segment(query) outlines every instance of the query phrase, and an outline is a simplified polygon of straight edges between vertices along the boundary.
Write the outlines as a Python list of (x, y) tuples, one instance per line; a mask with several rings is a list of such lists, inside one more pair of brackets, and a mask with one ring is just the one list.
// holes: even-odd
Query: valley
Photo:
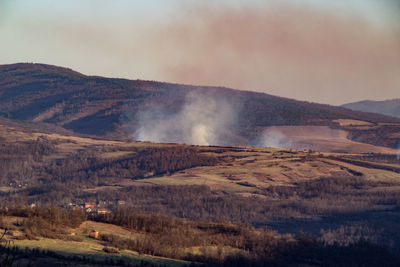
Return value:
[[(4, 234), (1, 240), (0, 261), (33, 266), (68, 264), (73, 261), (78, 266), (185, 266), (189, 265), (234, 266), (292, 265), (297, 266), (333, 266), (339, 260), (342, 266), (379, 261), (395, 267), (400, 261), (400, 164), (397, 146), (400, 139), (400, 119), (382, 115), (352, 111), (348, 109), (293, 100), (268, 95), (225, 88), (191, 86), (143, 81), (134, 81), (86, 76), (67, 69), (41, 64), (0, 65), (0, 229)], [(90, 236), (98, 231), (98, 237)]]
[[(106, 236), (121, 233), (121, 237), (134, 236), (173, 238), (163, 230), (147, 230), (139, 228), (130, 233), (129, 227), (117, 228), (116, 214), (127, 209), (124, 213), (148, 220), (185, 220), (181, 223), (197, 224), (207, 220), (211, 225), (222, 222), (223, 227), (242, 227), (250, 222), (249, 231), (257, 236), (262, 233), (279, 241), (278, 251), (291, 249), (291, 242), (300, 242), (300, 232), (318, 237), (314, 246), (332, 250), (329, 244), (340, 242), (345, 247), (365, 238), (374, 246), (382, 246), (393, 253), (399, 253), (397, 249), (400, 242), (398, 218), (400, 207), (400, 164), (393, 149), (347, 141), (342, 133), (322, 127), (315, 128), (325, 133), (321, 137), (352, 145), (352, 153), (319, 152), (308, 150), (273, 148), (180, 145), (176, 144), (157, 144), (146, 142), (115, 141), (43, 131), (29, 124), (2, 119), (0, 137), (2, 169), (0, 178), (3, 228), (14, 229), (6, 237), (17, 247), (39, 248), (44, 262), (63, 262), (75, 259), (79, 262), (90, 261), (94, 264), (102, 264), (106, 261), (145, 264), (176, 266), (188, 264), (193, 261), (223, 260), (228, 265), (232, 264), (232, 255), (240, 255), (248, 260), (257, 254), (241, 251), (242, 247), (226, 243), (225, 237), (215, 244), (206, 242), (199, 246), (194, 240), (186, 244), (171, 243), (177, 250), (173, 252), (160, 249), (169, 247), (160, 240), (138, 254), (138, 242), (131, 245), (117, 245), (128, 241), (107, 241)], [(73, 227), (60, 225), (54, 222), (44, 228), (53, 229), (51, 234), (46, 234), (28, 222), (33, 218), (48, 215), (24, 215), (50, 205), (55, 205), (67, 211), (81, 212), (90, 220)], [(292, 136), (296, 134), (300, 140), (307, 137), (310, 127), (303, 127), (301, 131), (292, 131)], [(97, 241), (87, 237), (92, 228), (104, 235)], [(281, 260), (278, 256), (271, 256), (270, 261)], [(327, 151), (338, 150), (337, 146), (331, 148), (327, 145)], [(74, 235), (72, 239), (63, 237), (66, 233)], [(19, 262), (27, 262), (21, 255)], [(176, 226), (178, 231), (184, 226)]]
[(51, 267), (58, 266), (93, 267), (400, 267), (400, 0), (371, 1), (255, 0), (184, 1), (176, 0), (123, 1), (91, 0), (74, 1), (61, 0), (0, 0), (0, 267)]

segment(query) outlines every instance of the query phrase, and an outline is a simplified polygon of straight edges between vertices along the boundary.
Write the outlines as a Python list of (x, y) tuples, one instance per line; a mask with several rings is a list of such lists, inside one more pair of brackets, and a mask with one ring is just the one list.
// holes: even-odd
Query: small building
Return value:
[(89, 233), (89, 237), (96, 239), (100, 238), (99, 237), (99, 232), (95, 230), (93, 230)]
[(109, 214), (110, 212), (108, 209), (104, 208), (100, 208), (97, 210), (97, 214), (101, 214), (106, 215), (104, 214)]
[(84, 208), (88, 209), (89, 208), (95, 208), (96, 204), (93, 202), (85, 202), (84, 204)]
[(118, 200), (117, 203), (119, 205), (125, 205), (126, 203), (126, 201), (124, 200)]

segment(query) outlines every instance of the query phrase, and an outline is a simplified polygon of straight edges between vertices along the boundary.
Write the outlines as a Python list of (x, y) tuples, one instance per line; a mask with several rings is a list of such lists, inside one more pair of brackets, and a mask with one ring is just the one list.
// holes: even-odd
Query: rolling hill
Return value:
[[(288, 265), (299, 264), (312, 255), (316, 263), (329, 266), (339, 261), (344, 266), (373, 260), (397, 266), (400, 240), (399, 230), (400, 164), (393, 149), (346, 140), (346, 131), (325, 126), (268, 126), (267, 130), (285, 132), (285, 138), (296, 141), (299, 146), (312, 143), (324, 149), (341, 150), (352, 154), (324, 153), (290, 149), (220, 146), (196, 146), (102, 139), (98, 136), (82, 136), (53, 123), (33, 120), (15, 121), (0, 117), (0, 233), (6, 233), (0, 241), (0, 266), (10, 254), (15, 264), (39, 266), (70, 265), (75, 262), (79, 266), (179, 266), (194, 263), (210, 264), (216, 262), (213, 266), (248, 266), (252, 261)], [(345, 119), (332, 121), (342, 127), (377, 127), (373, 122)], [(90, 238), (92, 230), (99, 231), (99, 239)], [(340, 258), (330, 258), (325, 255), (346, 255)], [(12, 250), (8, 250), (7, 244), (12, 244)], [(286, 255), (299, 255), (291, 259)], [(92, 202), (91, 210), (85, 207)], [(299, 230), (308, 235), (297, 234)]]
[(369, 112), (381, 114), (396, 117), (400, 117), (400, 99), (390, 99), (392, 100), (378, 101), (373, 101), (369, 100), (357, 102), (350, 103), (342, 105), (342, 107), (343, 107), (358, 111)]
[(41, 64), (25, 64), (0, 65), (0, 115), (7, 118), (37, 124), (45, 128), (51, 125), (61, 131), (67, 131), (82, 135), (99, 136), (103, 138), (125, 140), (135, 139), (166, 143), (181, 143), (227, 145), (270, 145), (261, 140), (264, 132), (271, 126), (322, 126), (344, 131), (346, 137), (352, 140), (370, 144), (396, 148), (400, 138), (400, 119), (382, 115), (349, 110), (345, 108), (293, 100), (261, 93), (242, 91), (224, 88), (183, 85), (151, 81), (132, 80), (87, 76), (65, 68)]
[[(0, 233), (6, 233), (5, 238), (0, 244), (0, 266), (7, 252), (7, 242), (12, 241), (16, 262), (21, 265), (50, 266), (74, 262), (84, 264), (79, 266), (129, 265), (151, 263), (164, 266), (179, 266), (192, 262), (207, 263), (217, 261), (213, 266), (248, 266), (247, 261), (280, 263), (286, 266), (301, 262), (312, 254), (316, 263), (329, 266), (338, 261), (337, 256), (331, 259), (325, 255), (348, 255), (340, 259), (344, 267), (353, 262), (369, 262), (365, 255), (381, 262), (398, 262), (393, 253), (399, 253), (400, 162), (389, 148), (348, 142), (358, 150), (363, 149), (377, 153), (359, 154), (325, 153), (287, 149), (245, 147), (195, 146), (141, 142), (114, 141), (73, 135), (67, 131), (63, 134), (57, 133), (46, 125), (12, 121), (0, 117)], [(330, 130), (324, 126), (303, 126), (303, 133), (291, 128), (296, 126), (284, 126), (288, 135), (307, 136), (313, 133), (338, 139), (343, 138), (341, 130)], [(100, 233), (99, 240), (88, 237), (93, 229)], [(233, 265), (230, 260), (235, 261), (238, 254), (241, 264)], [(307, 237), (297, 233), (301, 230), (313, 236)], [(368, 242), (359, 246), (360, 239)], [(293, 259), (286, 255), (299, 255)], [(342, 125), (350, 122), (341, 120)]]

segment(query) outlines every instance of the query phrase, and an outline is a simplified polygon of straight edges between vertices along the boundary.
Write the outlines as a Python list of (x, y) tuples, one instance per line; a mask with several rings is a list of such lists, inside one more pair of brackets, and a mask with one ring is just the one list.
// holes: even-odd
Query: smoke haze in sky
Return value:
[(256, 0), (205, 1), (153, 0), (149, 1), (103, 0), (0, 0), (0, 64), (20, 62), (39, 62), (70, 67), (86, 74), (155, 80), (194, 84), (224, 86), (261, 92), (304, 100), (334, 104), (340, 104), (366, 99), (380, 100), (400, 97), (400, 9), (398, 0), (349, 0), (345, 1), (301, 0), (262, 1)]

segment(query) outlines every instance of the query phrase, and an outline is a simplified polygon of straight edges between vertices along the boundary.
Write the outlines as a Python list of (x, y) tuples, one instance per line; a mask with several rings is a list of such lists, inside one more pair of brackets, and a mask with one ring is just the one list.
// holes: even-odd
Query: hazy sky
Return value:
[(85, 74), (207, 85), (215, 85), (263, 92), (281, 96), (323, 103), (338, 104), (367, 99), (381, 100), (400, 97), (400, 0), (230, 0), (145, 0), (0, 0), (0, 64), (20, 62), (37, 62), (69, 67)]

